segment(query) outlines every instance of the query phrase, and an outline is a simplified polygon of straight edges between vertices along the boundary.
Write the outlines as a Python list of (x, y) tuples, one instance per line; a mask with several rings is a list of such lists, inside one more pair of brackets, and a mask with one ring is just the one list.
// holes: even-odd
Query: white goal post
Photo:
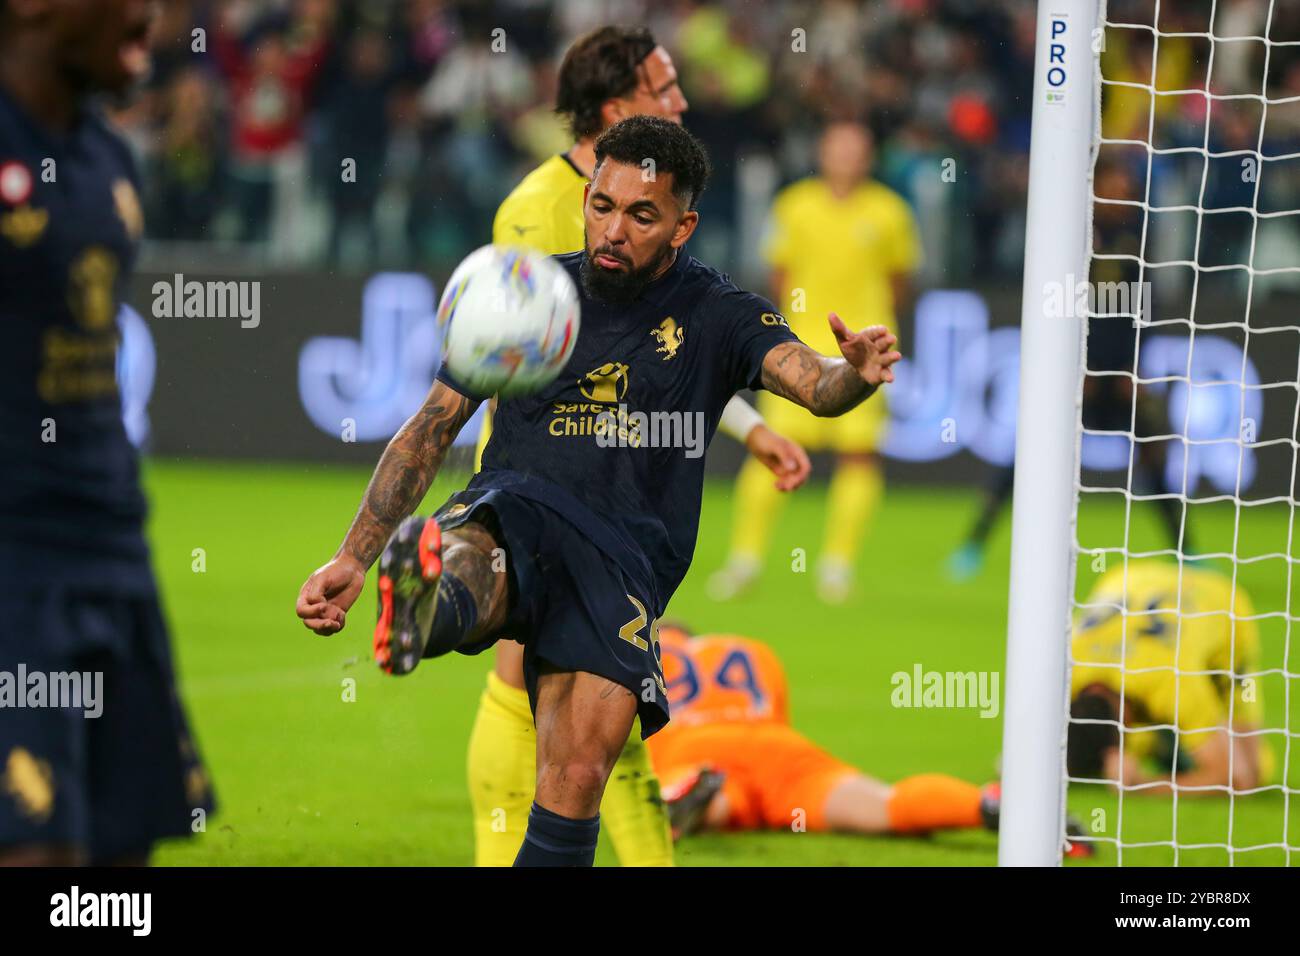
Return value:
[[(1086, 277), (1097, 62), (1092, 37), (1098, 22), (1098, 0), (1040, 0), (1038, 7), (1021, 333), (1020, 397), (1017, 420), (1002, 772), (1002, 806), (999, 846), (999, 865), (1053, 865), (1059, 862), (1064, 800), (1063, 753), (1065, 703), (1067, 690), (1066, 657), (1074, 563), (1073, 536), (1079, 383), (1082, 372), (1082, 331), (1079, 317), (1049, 315), (1043, 290), (1072, 276)], [(1060, 622), (1056, 630), (1043, 631), (1046, 621)]]
[[(1297, 852), (1300, 761), (1292, 758), (1300, 680), (1291, 635), (1300, 621), (1300, 521), (1296, 515), (1300, 438), (1300, 205), (1300, 17), (1291, 0), (1210, 0), (1194, 5), (1171, 0), (1111, 4), (1130, 12), (1140, 6), (1150, 19), (1131, 23), (1100, 0), (1038, 0), (1021, 337), (1002, 760), (1001, 866), (1051, 866), (1062, 862), (1069, 783), (1101, 785), (1098, 772), (1072, 777), (1066, 771), (1067, 729), (1073, 724), (1113, 727), (1122, 763), (1130, 734), (1124, 686), (1166, 671), (1174, 716), (1142, 723), (1137, 734), (1167, 733), (1173, 751), (1160, 757), (1169, 768), (1181, 766), (1185, 738), (1227, 740), (1227, 777), (1125, 778), (1108, 822), (1082, 838), (1114, 853), (1116, 863), (1160, 858), (1174, 864), (1241, 857), (1289, 864)], [(1118, 674), (1118, 719), (1097, 719), (1069, 706), (1074, 613), (1102, 607), (1122, 622), (1112, 658), (1080, 661)], [(1176, 561), (1171, 603), (1133, 606), (1130, 560)], [(1088, 325), (1123, 321), (1131, 339), (1131, 363), (1096, 366), (1089, 360)], [(1224, 611), (1187, 608), (1186, 567), (1191, 561), (1216, 572), (1232, 595)], [(1178, 714), (1185, 680), (1208, 679), (1221, 689), (1222, 715), (1190, 726)], [(1197, 639), (1208, 645), (1206, 617), (1224, 621), (1212, 640), (1227, 648), (1225, 663), (1184, 664), (1188, 622), (1200, 618)], [(1089, 604), (1077, 589), (1105, 569), (1108, 556), (1124, 569), (1117, 603)], [(1167, 660), (1157, 665), (1132, 664), (1134, 634), (1164, 633), (1167, 619)], [(1108, 381), (1110, 424), (1086, 424), (1084, 398)], [(1262, 725), (1260, 704), (1233, 704), (1258, 679), (1280, 688)], [(1159, 507), (1170, 547), (1148, 546), (1142, 523)], [(1196, 799), (1221, 800), (1227, 829), (1209, 828)], [(1114, 39), (1129, 53), (1115, 76), (1103, 70), (1105, 44)], [(1245, 777), (1234, 771), (1239, 739), (1260, 743)], [(1097, 539), (1080, 528), (1103, 512), (1123, 522)], [(1243, 577), (1261, 590), (1266, 606), (1238, 596)], [(1104, 466), (1088, 456), (1105, 442), (1117, 456)], [(1136, 299), (1104, 296), (1101, 286), (1128, 286)], [(1123, 470), (1115, 487), (1093, 476)], [(1154, 398), (1165, 403), (1166, 425), (1152, 411)], [(1152, 837), (1153, 806), (1167, 817)], [(1129, 283), (1099, 281), (1101, 275), (1137, 278)], [(1117, 426), (1114, 408), (1132, 404)], [(1246, 804), (1256, 816), (1240, 828)]]

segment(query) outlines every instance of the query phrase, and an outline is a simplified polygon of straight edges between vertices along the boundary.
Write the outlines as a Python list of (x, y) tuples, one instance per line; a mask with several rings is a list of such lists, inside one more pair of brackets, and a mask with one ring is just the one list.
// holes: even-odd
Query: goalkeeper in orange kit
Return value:
[(660, 630), (663, 671), (673, 715), (672, 722), (647, 742), (656, 773), (661, 777), (676, 837), (700, 829), (754, 830), (767, 829), (916, 834), (951, 828), (996, 828), (1000, 803), (997, 785), (983, 787), (943, 774), (918, 774), (889, 785), (826, 753), (789, 724), (787, 684), (783, 668), (773, 649), (759, 641), (739, 636), (691, 636), (678, 627), (663, 625)]
[[(921, 835), (944, 829), (977, 828), (997, 830), (1000, 814), (1000, 784), (992, 783), (982, 787), (945, 774), (925, 772), (887, 784), (832, 756), (790, 726), (786, 677), (774, 650), (758, 640), (731, 635), (691, 637), (682, 627), (664, 624), (660, 629), (663, 672), (674, 720), (647, 742), (655, 772), (661, 777), (675, 839), (705, 829), (739, 831), (769, 829), (875, 834)], [(1067, 857), (1088, 857), (1095, 852), (1089, 843), (1073, 842), (1065, 847)], [(1067, 833), (1072, 836), (1083, 832), (1076, 820), (1067, 819)]]

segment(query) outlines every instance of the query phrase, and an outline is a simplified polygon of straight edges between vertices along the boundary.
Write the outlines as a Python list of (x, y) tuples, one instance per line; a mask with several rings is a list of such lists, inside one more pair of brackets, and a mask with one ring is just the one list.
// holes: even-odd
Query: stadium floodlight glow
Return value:
[(1021, 321), (1020, 396), (1017, 423), (1002, 772), (1002, 813), (999, 840), (999, 865), (1052, 865), (1059, 862), (1064, 810), (1063, 747), (1070, 599), (1073, 570), (1074, 475), (1078, 458), (1078, 401), (1082, 364), (1082, 321), (1076, 314), (1056, 315), (1044, 293), (1078, 275), (1086, 275), (1091, 185), (1090, 143), (1095, 117), (1098, 62), (1092, 46), (1099, 13), (1097, 0), (1039, 0), (1037, 23), (1025, 262)]

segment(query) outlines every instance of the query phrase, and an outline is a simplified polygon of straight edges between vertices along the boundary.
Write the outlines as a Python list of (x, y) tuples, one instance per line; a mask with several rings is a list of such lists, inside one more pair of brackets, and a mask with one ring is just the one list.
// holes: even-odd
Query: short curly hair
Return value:
[(640, 115), (622, 120), (609, 128), (595, 141), (595, 157), (597, 170), (606, 158), (621, 163), (640, 167), (650, 159), (656, 174), (670, 174), (672, 178), (672, 192), (687, 209), (695, 209), (707, 183), (711, 170), (706, 150), (698, 139), (678, 124), (659, 117)]
[(606, 26), (588, 32), (573, 43), (566, 52), (559, 69), (556, 112), (566, 117), (576, 140), (597, 135), (602, 129), (601, 107), (608, 99), (623, 97), (633, 92), (640, 81), (636, 69), (658, 45), (650, 31), (643, 27)]

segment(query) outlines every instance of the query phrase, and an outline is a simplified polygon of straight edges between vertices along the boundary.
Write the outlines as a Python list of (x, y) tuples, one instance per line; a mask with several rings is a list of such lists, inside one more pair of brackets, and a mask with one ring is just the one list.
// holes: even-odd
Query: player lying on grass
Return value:
[[(638, 716), (647, 738), (669, 719), (658, 650), (658, 620), (689, 566), (696, 540), (703, 481), (703, 458), (641, 440), (603, 447), (591, 427), (621, 405), (630, 411), (700, 416), (710, 439), (726, 403), (741, 388), (767, 388), (823, 415), (843, 414), (893, 378), (895, 337), (881, 326), (853, 334), (832, 314), (841, 358), (824, 357), (800, 343), (775, 308), (683, 251), (700, 218), (694, 207), (707, 181), (708, 160), (700, 143), (676, 123), (645, 116), (623, 120), (597, 140), (595, 173), (584, 194), (585, 250), (556, 258), (581, 287), (582, 325), (570, 360), (558, 379), (535, 394), (500, 401), (481, 471), (432, 518), (403, 520), (419, 505), (456, 434), (485, 396), (472, 394), (443, 368), (425, 404), (389, 443), (339, 553), (305, 582), (296, 608), (306, 625), (321, 635), (338, 632), (363, 586), (367, 567), (380, 557), (380, 617), (375, 636), (375, 655), (386, 672), (406, 674), (425, 656), (480, 652), (506, 633), (525, 645), (524, 673), (538, 736), (535, 799), (516, 865), (591, 865), (599, 829), (598, 809), (608, 776)], [(665, 351), (656, 333), (670, 316), (684, 331), (676, 349)], [(493, 570), (503, 551), (506, 571)]]
[(1182, 795), (1248, 791), (1271, 780), (1274, 756), (1256, 732), (1262, 727), (1263, 705), (1257, 674), (1261, 669), (1257, 626), (1249, 596), (1223, 573), (1182, 565), (1161, 560), (1140, 560), (1110, 570), (1096, 583), (1079, 614), (1072, 643), (1071, 720), (1068, 731), (1067, 766), (1071, 778), (1116, 781), (1141, 793), (1168, 794), (1174, 785)]
[[(636, 115), (658, 116), (679, 123), (687, 107), (671, 57), (646, 29), (605, 26), (578, 38), (565, 54), (558, 76), (557, 109), (569, 122), (575, 141), (567, 152), (549, 158), (524, 178), (499, 206), (493, 226), (493, 243), (524, 246), (554, 255), (581, 249), (584, 243), (583, 197), (595, 162), (594, 143), (599, 134), (619, 120)], [(536, 733), (525, 687), (522, 645), (508, 638), (496, 643), (494, 665), (480, 700), (469, 744), (467, 770), (474, 820), (476, 866), (509, 866), (517, 856), (532, 800), (536, 766)], [(634, 726), (606, 788), (601, 807), (602, 822), (621, 864), (628, 866), (671, 866), (672, 842), (667, 813), (638, 726)], [(744, 443), (754, 459), (775, 474), (774, 488), (789, 492), (804, 482), (811, 468), (805, 450), (771, 430), (756, 411), (737, 395), (725, 407), (718, 430)], [(478, 449), (479, 460), (491, 433), (491, 415), (485, 417)]]
[(978, 786), (944, 774), (918, 774), (889, 785), (828, 754), (790, 726), (786, 676), (775, 651), (758, 640), (730, 635), (692, 637), (679, 626), (665, 624), (660, 630), (663, 670), (673, 714), (672, 723), (647, 741), (653, 764), (663, 783), (676, 837), (702, 829), (743, 830), (805, 828), (809, 831), (916, 834), (951, 828), (997, 828), (999, 806), (997, 785)]

